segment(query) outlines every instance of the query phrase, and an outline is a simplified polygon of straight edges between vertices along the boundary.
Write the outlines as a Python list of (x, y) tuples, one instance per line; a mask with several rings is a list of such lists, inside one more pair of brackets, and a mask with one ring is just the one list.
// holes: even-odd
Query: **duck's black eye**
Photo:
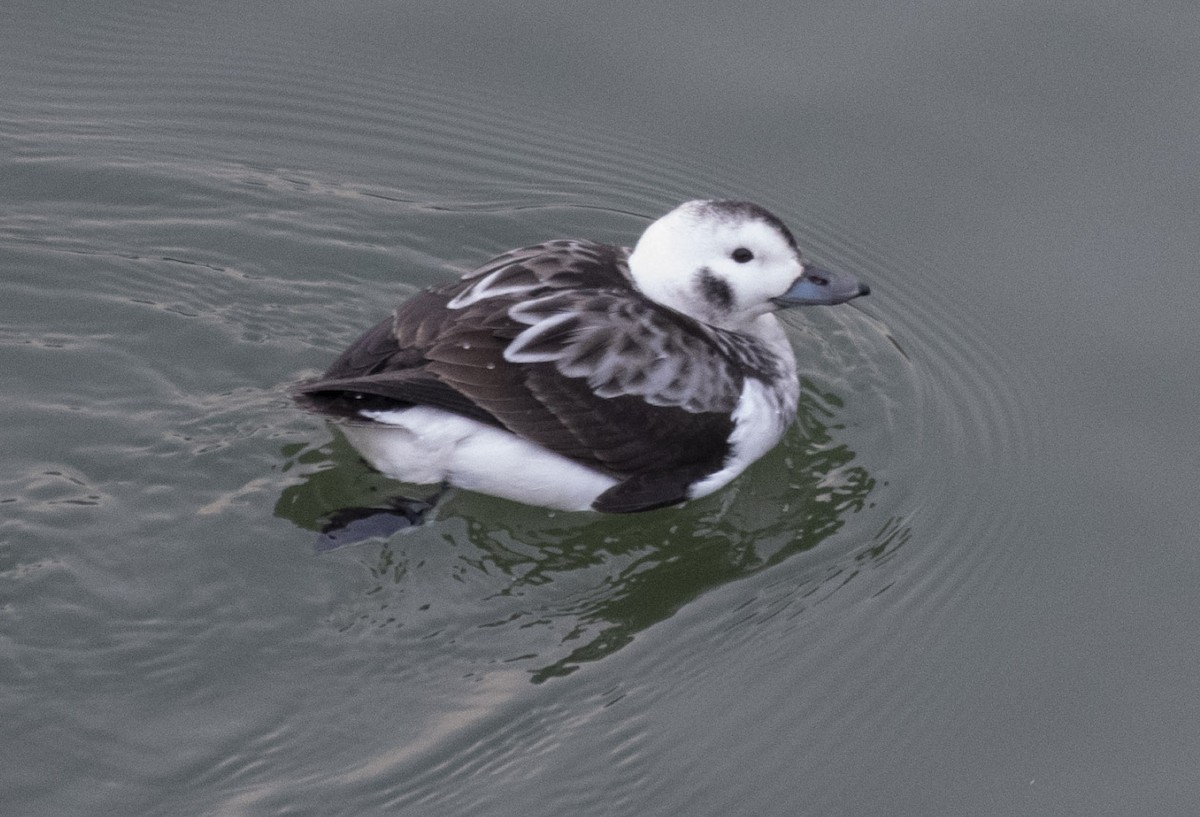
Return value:
[(739, 247), (732, 252), (731, 256), (736, 263), (746, 263), (750, 261), (754, 258), (753, 252), (748, 249), (743, 247)]

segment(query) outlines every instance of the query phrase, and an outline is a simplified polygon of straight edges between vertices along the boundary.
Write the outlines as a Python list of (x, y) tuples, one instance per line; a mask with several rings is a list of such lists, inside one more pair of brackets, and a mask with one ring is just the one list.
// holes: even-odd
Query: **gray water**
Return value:
[[(1186, 815), (1200, 804), (1200, 461), (1195, 394), (1200, 372), (1200, 11), (1174, 2), (731, 4), (363, 3), (8, 3), (0, 37), (0, 744), (4, 814), (825, 815)], [(813, 258), (870, 280), (871, 298), (787, 317), (806, 388), (797, 424), (781, 446), (720, 494), (635, 518), (555, 513), (458, 491), (420, 528), (325, 553), (316, 548), (321, 517), (398, 489), (364, 465), (334, 429), (292, 407), (286, 385), (316, 372), (400, 299), (513, 246), (569, 235), (629, 244), (652, 218), (699, 195), (747, 198), (778, 212)]]

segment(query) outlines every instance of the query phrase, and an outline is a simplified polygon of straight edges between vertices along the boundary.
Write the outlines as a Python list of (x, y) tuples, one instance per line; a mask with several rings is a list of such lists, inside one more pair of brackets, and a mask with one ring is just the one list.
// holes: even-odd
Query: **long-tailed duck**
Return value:
[(795, 357), (773, 311), (798, 305), (837, 304), (869, 293), (869, 287), (850, 276), (823, 271), (803, 261), (791, 231), (775, 216), (758, 205), (739, 201), (690, 200), (648, 226), (633, 250), (581, 240), (558, 240), (509, 251), (456, 281), (418, 294), (352, 344), (319, 379), (299, 384), (294, 396), (305, 408), (347, 421), (346, 436), (378, 471), (407, 483), (445, 483), (538, 506), (617, 513), (644, 511), (704, 496), (720, 489), (778, 443), (796, 413), (799, 391)]

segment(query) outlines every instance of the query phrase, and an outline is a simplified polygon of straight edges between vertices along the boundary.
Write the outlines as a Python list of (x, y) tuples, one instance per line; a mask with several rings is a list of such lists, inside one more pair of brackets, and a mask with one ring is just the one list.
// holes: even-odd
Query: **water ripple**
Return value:
[[(933, 638), (960, 623), (962, 601), (1013, 567), (1003, 544), (1022, 536), (1026, 488), (1002, 478), (1045, 467), (1034, 381), (1000, 344), (1001, 329), (902, 247), (835, 209), (803, 200), (760, 168), (732, 167), (722, 156), (687, 156), (620, 131), (589, 130), (563, 116), (495, 101), (482, 89), (442, 88), (417, 75), (283, 58), (309, 42), (238, 37), (221, 42), (239, 58), (222, 60), (201, 13), (149, 3), (88, 8), (88, 35), (59, 36), (52, 9), (22, 47), (47, 53), (16, 79), (27, 115), (0, 117), (5, 193), (22, 205), (0, 223), (0, 251), (10, 272), (0, 283), (0, 349), (30, 377), (26, 393), (0, 401), (10, 436), (8, 473), (0, 484), (0, 549), (14, 687), (32, 693), (45, 676), (69, 671), (90, 691), (76, 704), (63, 694), (54, 729), (87, 735), (75, 759), (53, 767), (65, 779), (118, 733), (126, 740), (113, 762), (139, 792), (198, 771), (232, 814), (308, 794), (314, 803), (471, 810), (489, 802), (489, 784), (560, 780), (549, 803), (584, 802), (620, 786), (645, 789), (661, 779), (655, 735), (687, 731), (658, 717), (669, 693), (652, 682), (669, 667), (679, 695), (712, 695), (714, 724), (729, 731), (738, 716), (790, 734), (816, 728), (888, 746), (891, 723), (918, 716), (931, 683), (917, 663)], [(290, 407), (280, 387), (316, 369), (401, 297), (511, 246), (568, 234), (627, 243), (657, 214), (696, 195), (751, 198), (778, 212), (816, 259), (861, 273), (875, 291), (861, 306), (787, 315), (806, 387), (798, 423), (779, 448), (722, 494), (635, 520), (551, 513), (460, 493), (424, 529), (318, 559), (307, 548), (322, 511), (383, 496), (395, 486), (363, 468), (350, 448)], [(771, 677), (782, 668), (777, 644), (798, 645), (812, 671), (792, 688), (731, 708), (743, 691), (714, 656), (744, 656), (747, 673)], [(733, 761), (789, 774), (786, 758), (729, 758)], [(76, 639), (48, 644), (37, 622), (77, 632)], [(241, 687), (240, 661), (270, 682)], [(187, 753), (169, 751), (178, 733), (196, 735)], [(594, 740), (575, 749), (570, 738), (587, 729)], [(807, 759), (834, 768), (845, 756)]]

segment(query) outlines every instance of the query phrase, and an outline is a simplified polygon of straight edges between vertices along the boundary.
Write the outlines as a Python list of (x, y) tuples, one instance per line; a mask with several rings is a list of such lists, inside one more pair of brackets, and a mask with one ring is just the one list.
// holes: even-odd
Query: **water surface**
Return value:
[[(935, 1), (812, 8), (618, 4), (591, 11), (523, 1), (464, 10), (435, 4), (15, 4), (0, 39), (0, 372), (0, 699), (4, 704), (2, 798), (14, 814), (1188, 814), (1198, 797), (1196, 525), (1197, 239), (1200, 19), (1182, 4), (954, 4)], [(806, 387), (796, 425), (778, 448), (724, 491), (683, 507), (627, 518), (548, 512), (457, 491), (423, 527), (353, 547), (319, 553), (315, 529), (330, 510), (378, 500), (398, 487), (363, 466), (338, 432), (291, 406), (285, 386), (315, 372), (401, 298), (513, 246), (569, 235), (629, 244), (652, 218), (697, 195), (750, 198), (780, 214), (815, 260), (862, 274), (874, 294), (843, 308), (787, 315)]]

